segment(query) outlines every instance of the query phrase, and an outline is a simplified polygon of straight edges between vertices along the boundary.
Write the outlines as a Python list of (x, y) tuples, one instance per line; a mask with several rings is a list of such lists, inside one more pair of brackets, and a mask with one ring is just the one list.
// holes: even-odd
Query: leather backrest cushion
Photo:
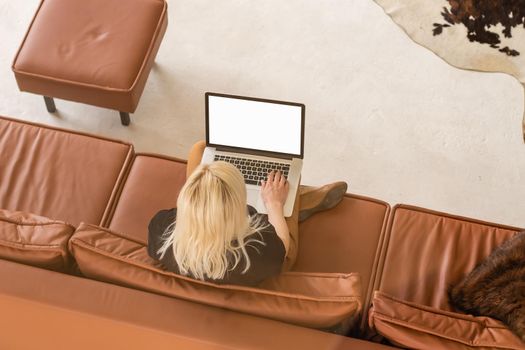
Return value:
[(0, 208), (16, 211), (28, 212), (71, 223), (76, 226), (82, 221), (96, 224), (100, 224), (109, 214), (109, 205), (118, 192), (120, 182), (133, 152), (130, 144), (74, 132), (47, 127), (0, 117)]
[(516, 233), (520, 229), (450, 215), (419, 208), (407, 206), (398, 206), (394, 210), (391, 220), (384, 253), (384, 264), (379, 273), (380, 278), (376, 289), (400, 299), (445, 310), (453, 311), (448, 301), (447, 291), (450, 286), (458, 283), (497, 247)]
[(369, 313), (369, 323), (370, 327), (394, 344), (406, 348), (446, 350), (463, 349), (525, 349), (525, 344), (514, 334), (500, 322), (487, 317), (476, 317), (447, 311), (401, 300), (380, 292), (376, 292), (372, 301), (373, 305)]
[(148, 256), (147, 247), (141, 240), (92, 225), (81, 224), (69, 242), (69, 248), (75, 258), (82, 273), (91, 278), (144, 290), (164, 295), (274, 319), (299, 325), (316, 328), (329, 328), (344, 324), (348, 329), (357, 319), (361, 309), (361, 283), (359, 274), (302, 273), (290, 272), (266, 281), (258, 288), (228, 285), (218, 285), (178, 275), (164, 270), (160, 264)]
[(186, 162), (168, 159), (161, 157), (153, 156), (137, 155), (134, 159), (110, 223), (108, 227), (112, 230), (118, 232), (123, 232), (145, 243), (147, 242), (148, 232), (147, 228), (150, 220), (159, 210), (175, 207), (178, 195), (186, 179)]
[(72, 260), (67, 247), (68, 241), (75, 230), (74, 227), (64, 222), (52, 220), (44, 217), (28, 213), (19, 212), (4, 210), (0, 210), (0, 258), (57, 271), (67, 272), (71, 267)]

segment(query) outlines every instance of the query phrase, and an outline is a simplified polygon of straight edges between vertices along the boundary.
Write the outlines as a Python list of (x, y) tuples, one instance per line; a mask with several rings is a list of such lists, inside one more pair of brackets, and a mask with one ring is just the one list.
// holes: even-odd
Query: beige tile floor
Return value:
[(521, 86), (511, 77), (501, 74), (485, 74), (455, 69), (425, 49), (413, 43), (372, 0), (349, 0), (316, 1), (312, 0), (264, 1), (232, 0), (181, 0), (169, 2), (169, 27), (140, 103), (129, 127), (122, 127), (116, 112), (57, 99), (58, 114), (47, 114), (41, 97), (19, 92), (10, 69), (11, 62), (39, 1), (35, 0), (14, 1), (0, 0), (0, 114), (109, 136), (134, 142), (138, 151), (157, 152), (184, 158), (191, 144), (204, 137), (204, 91), (212, 91), (303, 102), (307, 107), (304, 183), (315, 185), (341, 179), (349, 182), (351, 192), (386, 200), (390, 203), (407, 203), (477, 218), (525, 227), (525, 145), (520, 134), (524, 102)]

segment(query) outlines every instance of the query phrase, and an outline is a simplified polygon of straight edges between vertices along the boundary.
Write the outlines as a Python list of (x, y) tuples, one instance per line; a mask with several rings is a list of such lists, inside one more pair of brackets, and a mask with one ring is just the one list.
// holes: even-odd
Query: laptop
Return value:
[(261, 195), (260, 180), (266, 180), (268, 173), (272, 170), (280, 170), (289, 181), (289, 192), (284, 207), (284, 216), (289, 217), (292, 213), (296, 194), (298, 190), (303, 161), (305, 109), (304, 104), (206, 92), (205, 97), (206, 123), (206, 146), (201, 163), (206, 164), (220, 160), (234, 164), (240, 170), (244, 177), (247, 191), (247, 203), (252, 206), (260, 213), (267, 213)]

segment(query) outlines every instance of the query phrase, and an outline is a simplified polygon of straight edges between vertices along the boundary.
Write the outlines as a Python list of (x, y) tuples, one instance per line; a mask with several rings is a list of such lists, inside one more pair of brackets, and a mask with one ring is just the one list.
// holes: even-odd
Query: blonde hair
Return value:
[[(228, 270), (233, 270), (241, 260), (241, 256), (245, 257), (246, 265), (242, 273), (247, 272), (251, 264), (245, 247), (253, 242), (264, 244), (261, 240), (245, 239), (250, 235), (262, 229), (261, 221), (255, 217), (250, 218), (247, 212), (246, 189), (242, 174), (235, 166), (225, 162), (219, 161), (206, 165), (201, 165), (189, 176), (178, 197), (176, 221), (167, 228), (164, 235), (165, 241), (158, 252), (163, 256), (168, 248), (172, 248), (177, 265), (181, 274), (200, 279), (223, 279)], [(228, 257), (233, 258), (234, 265), (229, 267), (230, 262)]]

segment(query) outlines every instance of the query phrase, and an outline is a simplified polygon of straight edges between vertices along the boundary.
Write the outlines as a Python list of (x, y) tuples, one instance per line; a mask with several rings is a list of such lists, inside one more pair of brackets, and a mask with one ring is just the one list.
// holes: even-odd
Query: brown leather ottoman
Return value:
[(55, 112), (53, 97), (99, 106), (120, 111), (122, 125), (129, 125), (129, 114), (135, 111), (167, 26), (167, 5), (165, 0), (42, 0), (15, 58), (12, 67), (20, 90), (43, 95), (49, 112)]

